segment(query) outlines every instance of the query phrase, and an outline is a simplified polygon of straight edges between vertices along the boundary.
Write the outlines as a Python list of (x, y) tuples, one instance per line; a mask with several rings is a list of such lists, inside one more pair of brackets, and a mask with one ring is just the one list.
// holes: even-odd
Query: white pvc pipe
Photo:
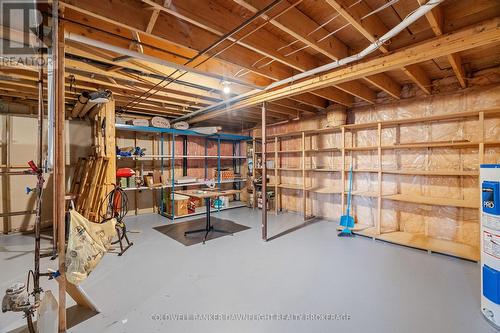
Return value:
[[(390, 30), (359, 53), (324, 65), (313, 69), (290, 77), (273, 83), (264, 88), (264, 90), (269, 90), (285, 84), (309, 77), (320, 73), (334, 69), (339, 67), (362, 59), (379, 48), (386, 42), (398, 34), (445, 0), (429, 0), (426, 4), (422, 5), (410, 14), (397, 25)], [(220, 107), (231, 102), (243, 99), (262, 91), (260, 88), (246, 93), (239, 95), (227, 100), (180, 117), (174, 120), (178, 121), (191, 118), (199, 114), (217, 110)]]
[(334, 69), (361, 59), (372, 53), (379, 48), (386, 42), (398, 34), (435, 7), (445, 0), (431, 0), (417, 9), (409, 15), (397, 25), (363, 50), (356, 54), (330, 63), (305, 72), (301, 73), (280, 81), (275, 82), (266, 87), (265, 90), (269, 90), (278, 86), (305, 78), (316, 74)]

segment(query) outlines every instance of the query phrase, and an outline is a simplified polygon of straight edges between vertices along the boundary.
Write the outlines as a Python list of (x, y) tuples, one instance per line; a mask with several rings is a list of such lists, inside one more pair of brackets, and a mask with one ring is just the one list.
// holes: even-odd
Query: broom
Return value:
[(350, 168), (349, 179), (348, 201), (347, 206), (347, 214), (340, 217), (340, 226), (345, 228), (337, 235), (340, 237), (353, 237), (354, 235), (351, 230), (354, 226), (354, 218), (350, 215), (351, 197), (352, 185), (353, 169), (352, 164)]

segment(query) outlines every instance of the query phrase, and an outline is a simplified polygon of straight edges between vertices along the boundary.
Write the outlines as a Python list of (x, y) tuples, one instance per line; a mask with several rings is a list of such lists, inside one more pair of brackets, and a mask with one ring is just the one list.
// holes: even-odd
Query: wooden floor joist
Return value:
[(189, 122), (199, 122), (223, 114), (229, 110), (234, 110), (258, 104), (264, 102), (284, 98), (334, 85), (377, 74), (390, 70), (400, 68), (454, 53), (493, 43), (500, 41), (500, 18), (495, 18), (467, 28), (432, 39), (374, 59), (356, 63), (346, 67), (333, 70), (327, 73), (292, 84), (285, 87), (259, 93), (247, 99), (233, 104), (230, 108), (194, 117)]

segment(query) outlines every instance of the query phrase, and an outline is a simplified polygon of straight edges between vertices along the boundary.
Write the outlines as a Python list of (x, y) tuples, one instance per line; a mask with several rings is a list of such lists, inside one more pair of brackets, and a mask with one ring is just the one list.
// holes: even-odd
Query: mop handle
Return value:
[(347, 215), (350, 216), (351, 197), (352, 185), (352, 183), (353, 169), (352, 164), (350, 168), (349, 179), (349, 187), (348, 198), (347, 211)]

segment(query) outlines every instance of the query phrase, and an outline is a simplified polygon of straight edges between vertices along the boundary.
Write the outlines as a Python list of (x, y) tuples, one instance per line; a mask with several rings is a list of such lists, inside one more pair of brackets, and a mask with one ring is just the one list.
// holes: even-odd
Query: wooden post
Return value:
[(253, 152), (252, 150), (252, 155), (253, 167), (251, 180), (252, 182), (252, 187), (253, 193), (252, 202), (251, 204), (253, 209), (254, 209), (258, 206), (257, 201), (257, 189), (255, 185), (256, 174), (257, 170), (257, 166), (256, 161), (257, 155), (256, 151), (257, 147), (257, 142), (255, 138), (253, 138), (252, 142)]
[(306, 159), (305, 152), (305, 134), (306, 133), (302, 132), (302, 185), (303, 205), (303, 217), (305, 221), (306, 219), (307, 212), (306, 211), (307, 207), (306, 200), (307, 202), (306, 191), (306, 185), (305, 164), (306, 164), (305, 157)]
[[(138, 196), (140, 192), (137, 190), (132, 192), (134, 192), (134, 199), (135, 215), (138, 215)], [(138, 173), (138, 170), (139, 172), (137, 159), (134, 159), (134, 170), (136, 173), (136, 178)], [(134, 147), (137, 147), (138, 145), (137, 132), (134, 132)], [(162, 162), (163, 164), (163, 159)], [(136, 185), (137, 187), (137, 184)]]
[[(283, 205), (282, 201), (282, 197), (279, 186), (282, 182), (282, 175), (281, 170), (278, 175), (278, 179), (276, 180), (275, 189), (275, 196), (276, 204), (279, 208), (280, 213), (282, 210)], [(283, 154), (279, 154), (279, 163), (280, 169), (283, 165)], [(283, 141), (280, 137), (278, 146), (280, 151), (284, 150), (283, 149)], [(279, 191), (279, 196), (278, 194)]]
[(381, 234), (382, 211), (382, 148), (381, 150), (382, 144), (382, 128), (381, 123), (378, 123), (378, 143), (377, 141), (378, 147), (378, 183), (377, 206), (377, 234)]
[[(485, 134), (484, 127), (484, 112), (479, 112), (479, 132), (480, 136), (479, 141), (479, 147), (478, 151), (479, 155), (479, 166), (478, 171), (480, 170), (480, 166), (484, 163), (484, 138)], [(481, 213), (482, 209), (479, 209), (478, 216), (479, 220), (481, 217)], [(479, 207), (482, 207), (482, 200), (480, 197)], [(481, 184), (479, 181), (479, 189), (481, 192)]]
[(267, 242), (267, 178), (266, 151), (266, 107), (265, 102), (262, 105), (261, 115), (262, 119), (262, 135), (261, 133), (262, 139), (262, 189), (261, 187), (262, 195), (262, 218), (261, 225), (262, 239)]
[(116, 151), (115, 128), (115, 103), (114, 99), (109, 100), (103, 107), (105, 123), (105, 137), (104, 139), (105, 155), (108, 159), (108, 163), (106, 172), (105, 183), (105, 191), (104, 195), (110, 192), (113, 188), (113, 184), (116, 184)]
[(276, 216), (278, 213), (278, 186), (279, 182), (278, 179), (279, 175), (278, 174), (278, 170), (281, 166), (278, 162), (278, 137), (275, 137), (274, 152), (274, 161), (275, 175), (274, 179), (275, 191), (275, 201), (274, 199), (275, 206), (275, 210)]
[[(59, 270), (61, 277), (59, 284), (59, 326), (59, 332), (66, 332), (66, 284), (65, 273), (66, 269), (65, 264), (65, 169), (65, 131), (64, 127), (65, 123), (65, 51), (64, 28), (64, 22), (56, 19), (57, 24), (53, 27), (55, 34), (55, 44), (54, 48), (56, 63), (55, 68), (56, 86), (55, 84), (56, 94), (55, 127), (55, 137), (54, 148), (55, 156), (53, 177), (54, 181), (54, 193), (53, 218), (57, 225), (58, 233), (58, 252)], [(53, 2), (55, 10), (57, 14), (58, 7), (57, 2)]]
[(479, 142), (479, 163), (482, 164), (484, 163), (484, 143), (485, 131), (484, 116), (484, 112), (482, 111), (480, 112), (479, 113), (479, 131), (480, 135)]
[[(12, 132), (11, 129), (11, 116), (6, 114), (5, 120), (6, 118), (5, 129), (6, 127), (5, 140), (5, 165), (6, 167), (4, 171), (9, 172), (11, 171), (11, 160), (10, 155), (11, 149), (10, 145), (12, 140), (11, 139)], [(12, 177), (8, 174), (3, 174), (2, 192), (2, 196), (3, 212), (7, 213), (11, 212), (10, 177)], [(11, 227), (11, 219), (9, 215), (5, 214), (2, 218), (3, 218), (3, 234), (9, 234)]]
[(342, 153), (341, 162), (342, 164), (340, 169), (341, 175), (341, 214), (342, 216), (345, 212), (345, 161), (345, 150), (346, 146), (345, 143), (345, 129), (346, 128), (342, 127), (341, 132), (341, 142), (342, 148), (341, 146)]

